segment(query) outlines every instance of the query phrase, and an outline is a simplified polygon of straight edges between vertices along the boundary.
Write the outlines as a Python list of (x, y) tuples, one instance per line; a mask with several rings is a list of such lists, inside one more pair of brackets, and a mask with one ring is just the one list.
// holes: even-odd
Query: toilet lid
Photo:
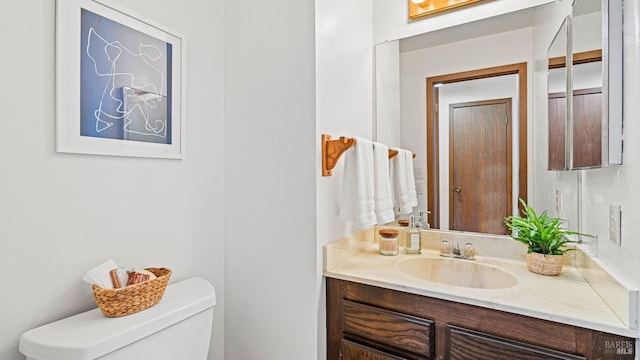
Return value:
[(106, 318), (98, 308), (30, 330), (23, 334), (20, 340), (19, 349), (21, 353), (34, 359), (59, 360), (89, 360), (98, 358), (210, 308), (215, 305), (215, 290), (209, 282), (201, 278), (191, 278), (168, 286), (160, 303), (155, 306), (135, 314), (117, 318)]

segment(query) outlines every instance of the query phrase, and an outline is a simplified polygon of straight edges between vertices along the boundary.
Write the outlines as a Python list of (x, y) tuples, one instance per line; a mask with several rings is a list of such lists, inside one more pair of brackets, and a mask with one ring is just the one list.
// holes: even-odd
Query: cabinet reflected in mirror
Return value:
[(567, 160), (570, 156), (567, 143), (569, 135), (568, 129), (569, 129), (568, 123), (570, 119), (570, 99), (566, 95), (567, 88), (569, 87), (570, 75), (567, 71), (568, 35), (570, 18), (568, 16), (562, 23), (553, 40), (547, 52), (548, 64), (548, 112), (549, 170), (568, 170), (569, 168)]
[[(622, 0), (574, 0), (572, 17), (567, 17), (549, 48), (549, 74), (548, 78), (549, 96), (549, 166), (549, 170), (565, 170), (598, 168), (622, 162)], [(572, 67), (567, 67), (567, 56)]]

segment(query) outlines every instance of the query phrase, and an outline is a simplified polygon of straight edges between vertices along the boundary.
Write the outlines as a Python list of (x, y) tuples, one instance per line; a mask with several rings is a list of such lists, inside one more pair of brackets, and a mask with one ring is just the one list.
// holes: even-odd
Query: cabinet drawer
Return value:
[(447, 325), (447, 329), (449, 341), (447, 351), (448, 355), (447, 358), (452, 360), (463, 359), (490, 360), (510, 360), (514, 359), (529, 360), (549, 360), (553, 359), (574, 360), (586, 360), (585, 357), (578, 356), (541, 347), (510, 340), (471, 330), (449, 325)]
[(400, 357), (383, 352), (366, 346), (343, 339), (341, 345), (341, 352), (342, 356), (341, 359), (346, 360), (407, 360), (406, 358)]
[(429, 320), (401, 313), (383, 309), (347, 300), (342, 300), (342, 328), (343, 336), (361, 340), (367, 343), (371, 342), (382, 345), (384, 349), (390, 348), (390, 350), (419, 356), (421, 358), (434, 358), (434, 323)]

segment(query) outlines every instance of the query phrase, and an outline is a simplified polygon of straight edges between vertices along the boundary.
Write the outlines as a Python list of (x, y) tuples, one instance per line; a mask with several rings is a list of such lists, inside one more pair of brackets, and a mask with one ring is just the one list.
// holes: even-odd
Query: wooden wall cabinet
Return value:
[(548, 107), (549, 119), (549, 157), (548, 170), (580, 169), (595, 168), (602, 166), (602, 88), (591, 88), (589, 89), (574, 90), (572, 99), (573, 103), (573, 148), (571, 152), (572, 162), (571, 166), (565, 162), (565, 124), (566, 102), (565, 93), (555, 93), (549, 94), (549, 103)]
[(334, 360), (462, 359), (490, 360), (535, 359), (634, 359), (634, 354), (623, 354), (611, 348), (610, 344), (623, 344), (633, 353), (635, 339), (500, 311), (376, 287), (332, 278), (327, 278), (327, 359)]

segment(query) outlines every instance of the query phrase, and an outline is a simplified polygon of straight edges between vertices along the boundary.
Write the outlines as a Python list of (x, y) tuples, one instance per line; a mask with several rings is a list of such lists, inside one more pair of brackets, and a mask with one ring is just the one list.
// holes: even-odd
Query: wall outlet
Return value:
[(614, 242), (616, 245), (621, 246), (621, 205), (610, 204), (609, 209), (609, 236), (610, 240)]

